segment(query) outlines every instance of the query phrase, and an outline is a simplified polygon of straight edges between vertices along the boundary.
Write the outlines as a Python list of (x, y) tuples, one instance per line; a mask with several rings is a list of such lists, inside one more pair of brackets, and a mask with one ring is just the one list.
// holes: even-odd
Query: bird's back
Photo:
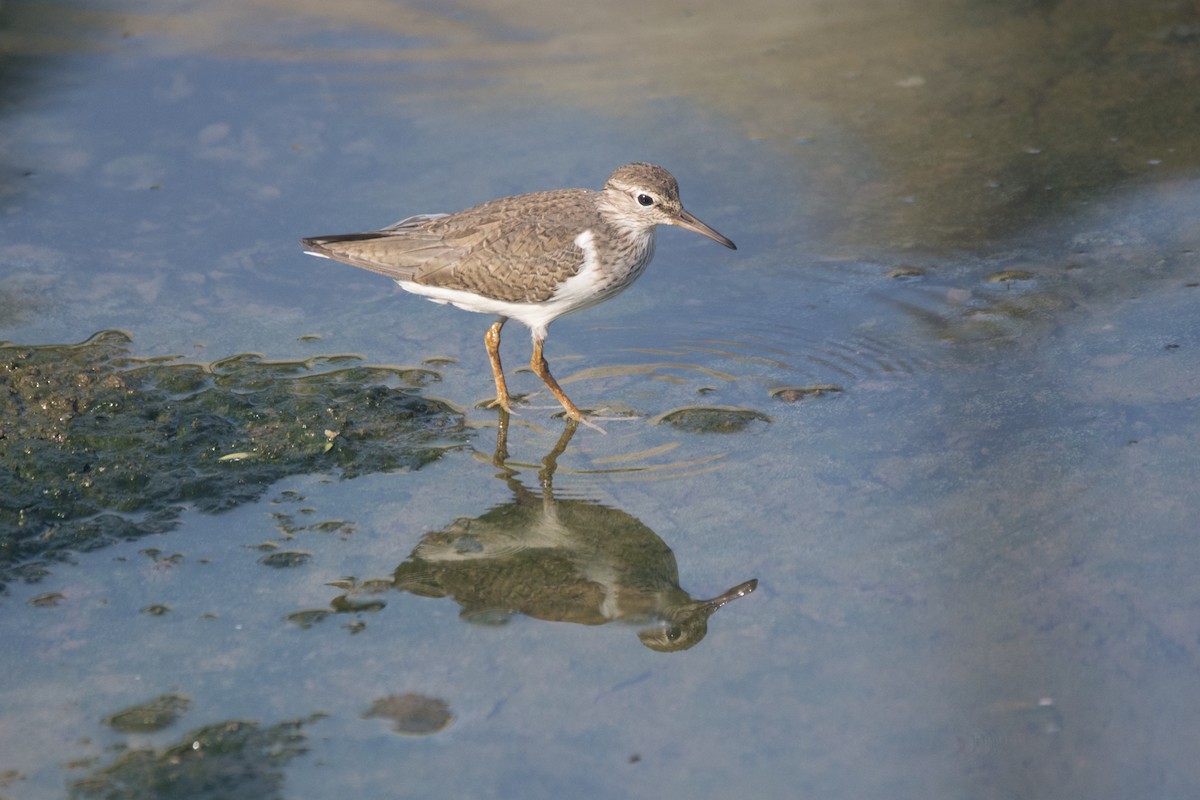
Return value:
[(385, 275), (399, 281), (457, 289), (508, 302), (542, 302), (551, 296), (558, 285), (578, 271), (585, 256), (574, 241), (584, 227), (593, 227), (601, 222), (594, 203), (596, 192), (582, 188), (532, 193), (494, 200), (450, 215), (425, 215), (408, 218), (379, 231), (308, 238), (302, 243), (311, 252)]

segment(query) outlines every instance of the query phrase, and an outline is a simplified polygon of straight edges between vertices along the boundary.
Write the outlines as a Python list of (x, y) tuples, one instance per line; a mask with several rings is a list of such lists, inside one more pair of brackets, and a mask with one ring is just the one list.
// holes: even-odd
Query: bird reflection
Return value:
[(519, 473), (507, 464), (508, 415), (502, 412), (493, 462), (513, 492), (514, 500), (473, 519), (460, 518), (445, 529), (424, 535), (408, 559), (393, 571), (394, 588), (424, 597), (452, 597), (460, 606), (463, 620), (484, 624), (502, 624), (516, 613), (543, 620), (595, 625), (619, 620), (639, 625), (638, 637), (645, 646), (662, 653), (691, 648), (707, 634), (708, 618), (723, 605), (755, 590), (757, 580), (746, 581), (713, 598), (696, 600), (678, 586), (678, 569), (673, 552), (660, 537), (630, 514), (589, 501), (555, 499), (552, 484), (559, 456), (565, 451), (578, 425), (571, 419), (539, 470), (540, 492), (529, 491), (518, 478)]

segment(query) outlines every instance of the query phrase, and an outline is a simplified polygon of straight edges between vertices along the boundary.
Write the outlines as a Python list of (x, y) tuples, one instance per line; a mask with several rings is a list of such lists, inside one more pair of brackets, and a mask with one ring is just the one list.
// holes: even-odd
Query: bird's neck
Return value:
[(655, 235), (656, 225), (646, 226), (644, 220), (630, 215), (602, 193), (596, 204), (597, 211), (604, 225), (608, 229), (609, 239), (615, 249), (645, 253), (652, 255), (655, 247)]

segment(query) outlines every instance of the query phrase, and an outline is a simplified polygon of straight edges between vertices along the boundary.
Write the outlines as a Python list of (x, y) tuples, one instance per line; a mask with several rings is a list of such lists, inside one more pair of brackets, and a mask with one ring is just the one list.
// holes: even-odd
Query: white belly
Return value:
[(618, 275), (606, 274), (599, 269), (592, 231), (587, 229), (575, 239), (575, 244), (584, 252), (584, 263), (580, 270), (561, 284), (547, 301), (533, 303), (496, 300), (460, 290), (419, 284), (407, 281), (396, 281), (404, 290), (439, 303), (447, 303), (468, 311), (498, 315), (514, 319), (529, 327), (534, 338), (544, 340), (548, 325), (556, 318), (596, 304), (616, 295), (630, 285), (644, 270), (652, 258), (654, 251), (654, 236), (652, 231), (637, 244), (635, 251), (638, 257), (630, 269)]

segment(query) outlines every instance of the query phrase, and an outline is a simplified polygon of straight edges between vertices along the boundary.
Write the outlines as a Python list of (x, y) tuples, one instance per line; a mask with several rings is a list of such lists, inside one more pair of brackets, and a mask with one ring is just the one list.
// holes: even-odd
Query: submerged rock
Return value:
[(168, 727), (180, 718), (191, 707), (191, 700), (185, 696), (174, 694), (166, 694), (158, 697), (146, 703), (128, 708), (107, 717), (101, 722), (115, 730), (127, 733), (145, 733), (158, 731)]
[(413, 693), (406, 693), (376, 699), (369, 710), (362, 715), (363, 719), (384, 718), (392, 721), (392, 730), (398, 733), (416, 736), (436, 733), (447, 727), (453, 719), (449, 706), (444, 700)]
[(756, 410), (717, 406), (693, 406), (674, 410), (657, 417), (654, 421), (660, 424), (668, 424), (680, 430), (691, 433), (735, 433), (743, 431), (755, 422), (772, 422), (770, 417)]
[(801, 400), (821, 397), (831, 394), (838, 394), (843, 391), (842, 387), (832, 384), (813, 384), (805, 386), (788, 386), (775, 388), (769, 392), (769, 396), (784, 402), (793, 403)]

